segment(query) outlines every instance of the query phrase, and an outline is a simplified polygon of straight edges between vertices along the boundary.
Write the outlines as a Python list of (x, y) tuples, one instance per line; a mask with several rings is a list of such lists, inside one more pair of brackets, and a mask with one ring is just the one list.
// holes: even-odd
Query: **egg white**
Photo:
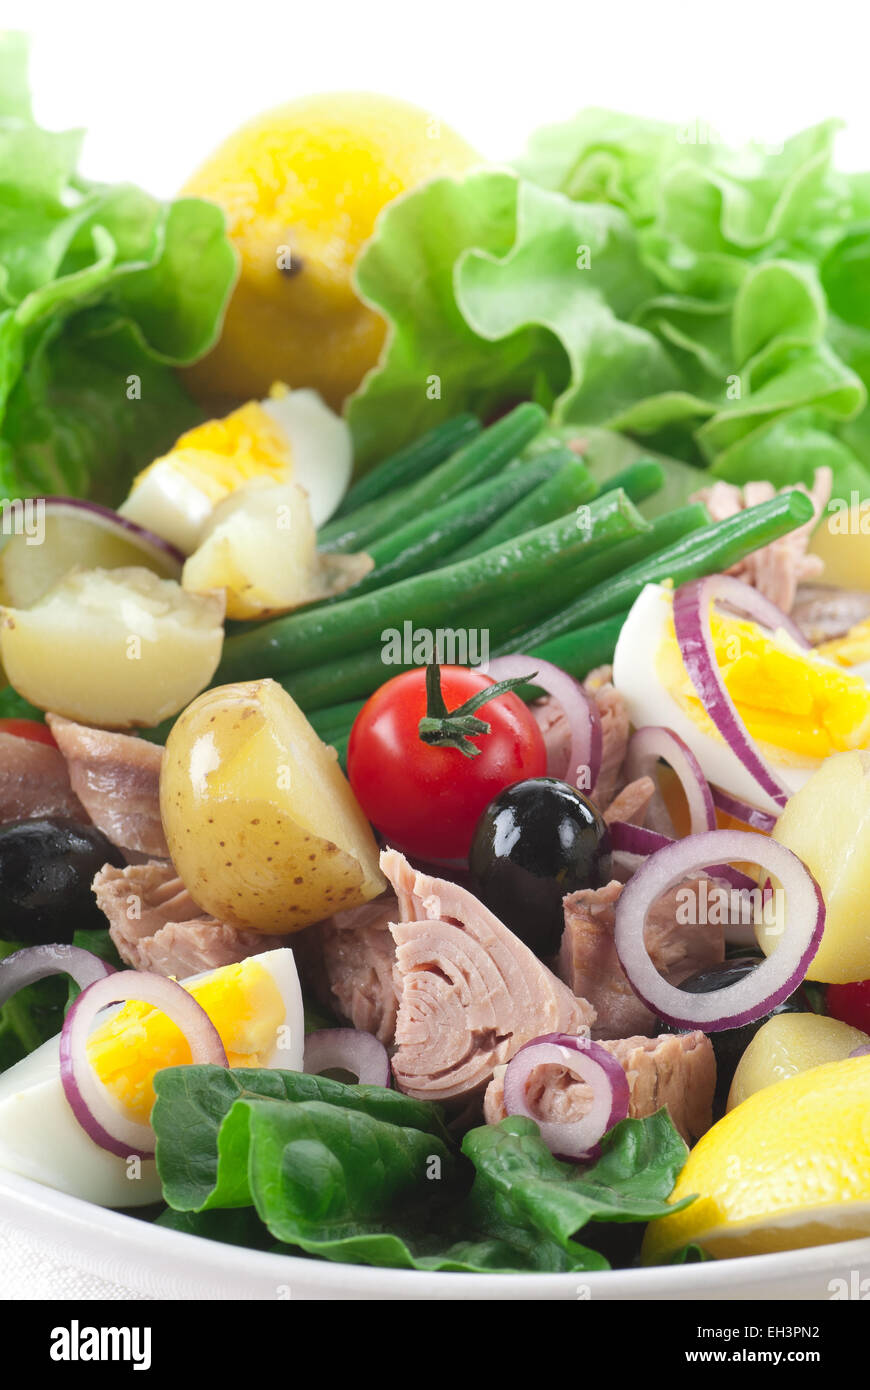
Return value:
[(314, 527), (320, 527), (332, 516), (348, 488), (352, 472), (353, 452), (350, 430), (345, 421), (328, 407), (314, 389), (302, 388), (263, 401), (262, 406), (283, 431), (288, 439), (293, 462), (292, 479), (307, 491)]
[[(325, 404), (316, 391), (305, 388), (276, 395), (259, 403), (284, 435), (293, 464), (287, 478), (305, 489), (315, 527), (323, 525), (336, 510), (349, 485), (354, 459), (349, 425)], [(186, 555), (193, 553), (202, 538), (203, 531), (215, 505), (213, 500), (175, 466), (172, 451), (150, 468), (119, 509), (120, 514), (171, 542)], [(273, 474), (263, 474), (264, 481), (275, 482)]]
[(173, 545), (184, 554), (189, 554), (195, 549), (204, 526), (211, 514), (214, 503), (194, 482), (174, 467), (171, 455), (152, 466), (119, 508), (119, 514), (159, 536)]
[[(278, 989), (283, 1003), (283, 1014), (274, 1046), (266, 1052), (261, 1066), (293, 1071), (303, 1071), (304, 1037), (304, 1008), (301, 989), (292, 949), (281, 947), (249, 957), (270, 974)], [(204, 971), (181, 981), (186, 987), (211, 977), (218, 971)]]
[[(51, 1039), (0, 1075), (0, 1167), (58, 1190), (105, 1207), (137, 1207), (160, 1200), (161, 1186), (153, 1159), (133, 1164), (99, 1147), (78, 1123), (66, 1099), (60, 1077), (59, 1036)], [(304, 1019), (302, 996), (292, 950), (282, 947), (254, 957), (271, 975), (281, 995), (284, 1007), (283, 1026), (262, 1064), (267, 1067), (301, 1071), (303, 1067)], [(181, 982), (187, 984), (218, 972), (208, 970)], [(99, 1017), (102, 1024), (108, 1012)]]
[[(672, 609), (670, 592), (660, 585), (649, 584), (639, 594), (621, 630), (613, 660), (613, 683), (625, 699), (632, 724), (637, 728), (646, 725), (661, 725), (677, 733), (694, 753), (708, 781), (726, 792), (766, 811), (777, 814), (781, 808), (766, 794), (717, 732), (709, 733), (699, 728), (662, 684), (657, 671), (657, 655), (668, 638)], [(801, 758), (789, 750), (778, 750), (767, 745), (762, 752), (766, 761), (790, 792), (797, 791), (820, 765), (821, 760)]]

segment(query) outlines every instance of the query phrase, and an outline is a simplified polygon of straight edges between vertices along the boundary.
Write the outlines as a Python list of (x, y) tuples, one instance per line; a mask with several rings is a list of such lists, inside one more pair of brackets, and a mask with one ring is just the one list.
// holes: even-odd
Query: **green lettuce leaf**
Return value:
[(215, 343), (237, 271), (236, 254), (225, 233), (223, 214), (216, 206), (193, 198), (166, 204), (133, 187), (87, 183), (75, 175), (82, 132), (44, 132), (33, 121), (27, 86), (27, 47), (20, 34), (0, 34), (0, 494), (5, 498), (55, 492), (86, 494), (117, 504), (125, 495), (132, 475), (201, 416), (176, 379), (172, 367), (196, 360)]
[(836, 170), (833, 154), (837, 122), (822, 122), (774, 148), (729, 149), (702, 123), (680, 128), (596, 109), (535, 134), (515, 169), (438, 180), (398, 200), (383, 215), (357, 267), (358, 288), (390, 324), (385, 354), (349, 403), (348, 413), (363, 467), (403, 443), (439, 415), (470, 407), (487, 418), (525, 394), (552, 406), (554, 423), (620, 432), (663, 454), (738, 482), (767, 477), (779, 486), (812, 479), (813, 469), (825, 463), (834, 471), (834, 496), (870, 495), (870, 340), (867, 267), (870, 262), (870, 176), (844, 176)]
[(513, 173), (484, 171), (462, 179), (440, 178), (389, 206), (379, 221), (377, 233), (357, 264), (356, 277), (360, 293), (391, 320), (391, 332), (383, 362), (368, 374), (347, 410), (362, 467), (470, 403), (482, 415), (515, 398), (533, 398), (556, 407), (556, 416), (604, 422), (632, 399), (641, 383), (646, 394), (678, 385), (677, 373), (654, 336), (628, 320), (654, 284), (641, 265), (631, 225), (621, 211), (596, 205), (580, 205), (521, 181)]
[(589, 1222), (633, 1222), (653, 1220), (679, 1208), (666, 1202), (688, 1153), (664, 1109), (646, 1120), (624, 1120), (604, 1138), (601, 1158), (588, 1170), (556, 1160), (544, 1144), (533, 1121), (513, 1116), (496, 1125), (473, 1129), (466, 1135), (462, 1149), (475, 1165), (476, 1178), (464, 1212), (467, 1222), (513, 1243), (528, 1241), (532, 1251), (542, 1242), (551, 1268), (553, 1247), (559, 1248), (563, 1269), (596, 1268), (596, 1255), (577, 1244), (574, 1238)]
[(250, 1205), (245, 1156), (247, 1149), (246, 1114), (241, 1106), (229, 1120), (237, 1101), (253, 1098), (295, 1102), (318, 1101), (355, 1109), (391, 1124), (417, 1128), (446, 1141), (447, 1133), (439, 1108), (382, 1087), (349, 1085), (325, 1077), (275, 1069), (228, 1069), (206, 1066), (167, 1067), (155, 1076), (156, 1103), (151, 1117), (157, 1136), (157, 1162), (167, 1202), (180, 1209), (200, 1210), (208, 1207)]
[(552, 1158), (532, 1121), (516, 1119), (470, 1131), (458, 1153), (437, 1107), (382, 1088), (349, 1085), (301, 1073), (196, 1066), (163, 1070), (155, 1076), (156, 1103), (151, 1117), (157, 1136), (156, 1159), (166, 1201), (176, 1215), (164, 1214), (161, 1223), (214, 1239), (225, 1239), (265, 1248), (269, 1240), (328, 1259), (418, 1269), (480, 1271), (590, 1270), (610, 1267), (604, 1254), (577, 1241), (576, 1234), (591, 1223), (639, 1224), (673, 1210), (666, 1201), (687, 1151), (664, 1111), (645, 1121), (625, 1121), (605, 1137), (601, 1159), (585, 1171)]

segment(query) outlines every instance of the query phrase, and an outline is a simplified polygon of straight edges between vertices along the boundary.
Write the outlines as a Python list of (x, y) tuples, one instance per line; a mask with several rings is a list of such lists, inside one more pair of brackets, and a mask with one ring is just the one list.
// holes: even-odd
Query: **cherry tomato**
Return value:
[[(504, 692), (475, 710), (475, 717), (489, 724), (490, 732), (469, 736), (479, 755), (469, 756), (458, 748), (425, 742), (419, 734), (420, 719), (427, 715), (426, 670), (419, 669), (396, 676), (376, 691), (357, 716), (349, 740), (347, 762), (350, 783), (366, 815), (392, 846), (426, 859), (465, 859), (480, 815), (495, 795), (516, 781), (545, 775), (547, 758), (543, 737), (533, 716), (516, 694)], [(450, 713), (495, 682), (481, 672), (447, 665), (441, 669), (441, 693)]]
[(830, 1016), (870, 1034), (870, 979), (860, 982), (829, 985), (826, 992), (827, 1009)]
[(43, 743), (53, 747), (57, 746), (49, 728), (45, 725), (37, 721), (24, 718), (13, 718), (0, 718), (0, 733), (5, 733), (30, 740)]

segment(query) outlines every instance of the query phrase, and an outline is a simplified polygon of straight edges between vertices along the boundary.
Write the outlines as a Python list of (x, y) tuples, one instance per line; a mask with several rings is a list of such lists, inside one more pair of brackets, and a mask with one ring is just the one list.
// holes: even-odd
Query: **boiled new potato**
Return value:
[(257, 480), (239, 488), (215, 506), (199, 544), (183, 566), (182, 585), (186, 590), (197, 593), (225, 589), (228, 617), (235, 619), (263, 618), (341, 593), (369, 573), (375, 562), (367, 555), (333, 555), (316, 551), (316, 533), (305, 489), (290, 481), (270, 485)]
[(842, 503), (831, 503), (824, 519), (817, 527), (809, 548), (811, 553), (822, 559), (825, 567), (822, 580), (824, 584), (846, 588), (870, 590), (870, 510), (865, 503), (857, 504), (848, 511)]
[[(824, 898), (826, 917), (822, 942), (806, 973), (809, 980), (827, 983), (847, 983), (870, 978), (870, 750), (840, 752), (826, 759), (798, 792), (791, 796), (774, 829), (773, 837), (795, 853), (814, 874)], [(777, 927), (757, 926), (758, 943), (767, 955), (776, 949), (779, 939)]]
[(870, 1042), (870, 1038), (860, 1030), (835, 1019), (816, 1014), (795, 1012), (773, 1015), (758, 1031), (742, 1055), (734, 1075), (728, 1098), (727, 1109), (732, 1109), (757, 1091), (797, 1074), (828, 1062), (844, 1060), (857, 1048)]
[(74, 720), (106, 728), (149, 727), (176, 713), (209, 683), (217, 667), (223, 644), (224, 594), (192, 595), (172, 579), (163, 579), (141, 566), (71, 571), (30, 608), (0, 608), (0, 658), (12, 686), (31, 703)]
[(273, 680), (226, 685), (203, 693), (177, 720), (167, 741), (160, 782), (161, 815), (172, 859), (193, 900), (221, 921), (266, 933), (289, 933), (379, 895), (387, 885), (378, 867), (378, 849), (370, 827), (338, 765), (335, 752), (321, 742), (292, 698)]

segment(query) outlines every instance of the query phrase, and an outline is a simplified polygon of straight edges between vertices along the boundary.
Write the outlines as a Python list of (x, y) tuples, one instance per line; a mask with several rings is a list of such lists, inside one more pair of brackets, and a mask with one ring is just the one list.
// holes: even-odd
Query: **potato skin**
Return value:
[(234, 926), (269, 933), (291, 933), (344, 908), (367, 902), (386, 887), (378, 866), (378, 852), (373, 833), (337, 763), (334, 752), (321, 742), (289, 695), (272, 680), (223, 686), (199, 696), (177, 720), (167, 742), (160, 783), (161, 813), (172, 860), (192, 897), (205, 911)]

